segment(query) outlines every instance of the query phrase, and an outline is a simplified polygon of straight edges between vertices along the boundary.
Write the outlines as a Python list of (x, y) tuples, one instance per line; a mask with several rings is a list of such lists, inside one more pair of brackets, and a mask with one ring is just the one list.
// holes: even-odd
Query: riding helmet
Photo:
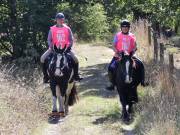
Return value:
[(64, 19), (65, 17), (63, 13), (57, 13), (55, 17), (55, 19)]
[(130, 22), (127, 20), (122, 20), (120, 24), (122, 28), (123, 27), (130, 27)]

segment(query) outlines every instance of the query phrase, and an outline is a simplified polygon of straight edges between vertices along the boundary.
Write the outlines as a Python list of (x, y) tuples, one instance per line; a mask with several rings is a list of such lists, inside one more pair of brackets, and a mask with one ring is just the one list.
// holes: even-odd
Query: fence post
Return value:
[(169, 71), (172, 76), (174, 69), (174, 60), (173, 53), (169, 53)]
[(151, 44), (151, 26), (148, 26), (148, 42), (150, 46)]
[(162, 43), (160, 43), (160, 63), (163, 64), (164, 62), (164, 44)]
[(157, 35), (156, 34), (158, 33), (154, 32), (153, 34), (154, 46), (154, 61), (157, 62), (158, 60), (158, 46)]
[(174, 87), (175, 86), (174, 81), (173, 75), (174, 71), (174, 60), (173, 53), (169, 53), (169, 78), (170, 82), (172, 85), (170, 86)]

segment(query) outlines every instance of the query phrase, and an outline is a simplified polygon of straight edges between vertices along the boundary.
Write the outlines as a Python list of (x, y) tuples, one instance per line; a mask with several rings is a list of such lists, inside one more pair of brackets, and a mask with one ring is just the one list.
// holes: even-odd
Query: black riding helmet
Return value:
[(122, 20), (120, 24), (121, 27), (130, 27), (130, 22), (127, 20)]
[(55, 19), (64, 19), (65, 17), (63, 13), (57, 13), (55, 17)]

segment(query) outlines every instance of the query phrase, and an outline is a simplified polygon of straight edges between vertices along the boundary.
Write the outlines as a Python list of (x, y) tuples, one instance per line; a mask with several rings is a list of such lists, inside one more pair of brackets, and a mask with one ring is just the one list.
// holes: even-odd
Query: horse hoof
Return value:
[(65, 115), (68, 115), (69, 111), (69, 109), (67, 108), (65, 108)]
[(130, 120), (130, 118), (128, 117), (124, 118), (123, 117), (123, 121), (125, 124), (129, 124)]
[(47, 115), (50, 117), (59, 117), (61, 115), (57, 112), (53, 112)]
[(65, 111), (65, 115), (68, 115), (69, 111)]
[(127, 115), (123, 114), (121, 116), (122, 121), (127, 124), (130, 122), (130, 117), (127, 113)]
[(63, 112), (59, 112), (60, 117), (65, 117), (65, 113)]

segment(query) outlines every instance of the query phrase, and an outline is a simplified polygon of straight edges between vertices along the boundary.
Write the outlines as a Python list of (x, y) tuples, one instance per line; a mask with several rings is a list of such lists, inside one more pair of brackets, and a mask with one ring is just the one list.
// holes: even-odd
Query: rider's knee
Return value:
[(133, 56), (133, 59), (137, 60), (139, 63), (143, 63), (141, 59), (137, 57)]
[(134, 57), (133, 55), (133, 59), (135, 59), (140, 66), (143, 67), (144, 67), (144, 65), (142, 61), (142, 60), (137, 57)]
[(75, 63), (79, 63), (78, 59), (77, 58), (77, 57), (72, 58), (74, 59)]
[(40, 60), (41, 63), (44, 63), (47, 57), (51, 54), (52, 50), (52, 49), (49, 48), (41, 57)]

